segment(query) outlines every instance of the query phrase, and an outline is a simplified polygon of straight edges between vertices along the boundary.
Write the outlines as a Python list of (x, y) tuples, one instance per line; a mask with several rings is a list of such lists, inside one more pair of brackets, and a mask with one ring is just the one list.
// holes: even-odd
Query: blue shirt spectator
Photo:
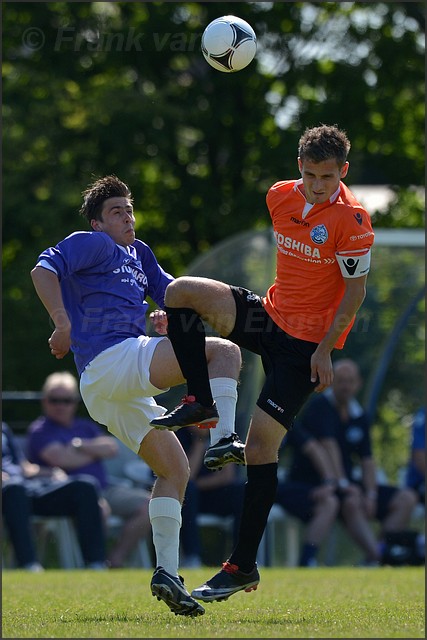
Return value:
[[(72, 418), (71, 423), (66, 428), (57, 422), (46, 416), (41, 416), (30, 425), (28, 443), (28, 454), (31, 461), (40, 465), (46, 465), (46, 462), (39, 453), (55, 442), (65, 446), (70, 445), (77, 438), (82, 440), (95, 438), (105, 436), (105, 431), (94, 421), (76, 416)], [(91, 459), (90, 461), (75, 468), (67, 468), (68, 475), (75, 475), (88, 474), (96, 479), (99, 483), (101, 489), (105, 489), (109, 484), (105, 468), (102, 459)]]
[(416, 413), (413, 420), (412, 425), (411, 455), (406, 474), (405, 482), (406, 486), (410, 487), (417, 491), (420, 497), (420, 501), (425, 502), (425, 407), (421, 407)]
[(38, 560), (36, 544), (33, 536), (31, 515), (54, 517), (72, 517), (75, 521), (83, 557), (87, 567), (96, 569), (105, 568), (105, 542), (102, 518), (98, 502), (98, 492), (94, 482), (89, 478), (69, 478), (62, 470), (48, 468), (31, 463), (27, 460), (7, 424), (2, 423), (2, 515), (14, 552), (17, 565), (30, 571), (44, 570)]

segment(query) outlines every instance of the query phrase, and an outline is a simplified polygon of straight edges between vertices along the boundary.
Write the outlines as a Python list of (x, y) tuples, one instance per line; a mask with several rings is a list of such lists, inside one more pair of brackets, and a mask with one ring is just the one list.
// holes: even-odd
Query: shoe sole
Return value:
[(151, 585), (151, 591), (153, 596), (157, 597), (158, 600), (162, 600), (170, 609), (176, 615), (182, 615), (192, 617), (203, 615), (205, 611), (202, 606), (197, 603), (184, 602), (176, 603), (173, 599), (173, 594), (171, 589), (167, 585), (161, 584)]
[(250, 592), (257, 590), (259, 580), (235, 589), (227, 594), (219, 595), (205, 595), (201, 593), (196, 593), (195, 589), (191, 594), (192, 597), (196, 599), (207, 603), (217, 601), (225, 601), (231, 596), (240, 591)]
[(213, 458), (205, 458), (204, 464), (208, 469), (213, 470), (221, 470), (225, 464), (234, 463), (245, 467), (246, 463), (244, 459), (243, 461), (236, 456), (231, 452), (227, 452), (220, 458), (222, 459), (211, 457)]
[(158, 430), (167, 430), (175, 432), (182, 428), (190, 427), (195, 426), (201, 429), (208, 429), (215, 428), (218, 422), (219, 418), (212, 418), (214, 419), (209, 419), (201, 422), (197, 422), (191, 423), (184, 425), (162, 425), (157, 423), (155, 424), (150, 423), (151, 426)]

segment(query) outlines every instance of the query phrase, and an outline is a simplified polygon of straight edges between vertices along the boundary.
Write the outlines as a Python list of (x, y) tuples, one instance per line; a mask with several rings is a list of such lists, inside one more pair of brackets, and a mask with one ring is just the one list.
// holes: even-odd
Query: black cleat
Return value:
[(209, 469), (214, 471), (222, 469), (225, 464), (232, 463), (240, 465), (245, 465), (245, 446), (241, 441), (239, 437), (235, 432), (231, 436), (222, 438), (215, 444), (208, 448), (204, 456), (204, 465)]
[(190, 595), (187, 591), (184, 585), (184, 581), (181, 576), (175, 577), (168, 573), (161, 567), (157, 567), (153, 575), (151, 582), (151, 589), (152, 595), (157, 597), (158, 600), (163, 600), (175, 615), (181, 615), (193, 617), (205, 614), (204, 608), (195, 600)]
[(158, 429), (176, 431), (183, 427), (196, 426), (200, 428), (214, 428), (219, 420), (219, 417), (215, 402), (211, 407), (205, 407), (196, 401), (194, 396), (185, 396), (177, 407), (170, 412), (153, 419), (149, 424)]
[(244, 573), (240, 571), (236, 565), (225, 562), (222, 569), (210, 580), (192, 591), (191, 595), (195, 598), (202, 601), (207, 602), (227, 600), (229, 596), (242, 590), (249, 592), (257, 589), (260, 579), (256, 563), (251, 573)]

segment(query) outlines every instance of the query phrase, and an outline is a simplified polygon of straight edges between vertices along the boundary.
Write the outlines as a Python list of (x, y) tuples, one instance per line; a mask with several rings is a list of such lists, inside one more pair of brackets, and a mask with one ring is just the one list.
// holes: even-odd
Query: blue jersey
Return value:
[(39, 257), (37, 265), (52, 270), (57, 274), (60, 284), (65, 308), (71, 321), (71, 347), (79, 375), (93, 358), (106, 349), (126, 339), (146, 334), (146, 313), (149, 307), (145, 297), (150, 297), (160, 308), (164, 308), (164, 298), (166, 287), (174, 278), (162, 269), (148, 245), (138, 239), (129, 247), (118, 246), (105, 232), (75, 232), (53, 247), (46, 249)]

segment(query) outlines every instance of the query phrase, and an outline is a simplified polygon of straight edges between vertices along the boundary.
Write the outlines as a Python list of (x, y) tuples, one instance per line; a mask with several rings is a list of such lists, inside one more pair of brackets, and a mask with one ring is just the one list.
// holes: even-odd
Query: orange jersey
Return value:
[[(279, 327), (293, 337), (317, 343), (321, 341), (330, 327), (345, 291), (345, 278), (359, 277), (369, 272), (370, 250), (374, 237), (369, 215), (342, 181), (332, 196), (323, 204), (309, 204), (301, 190), (302, 179), (276, 182), (269, 190), (266, 197), (277, 245), (277, 264), (274, 284), (269, 288), (263, 301), (265, 309)], [(335, 347), (341, 349), (354, 322), (354, 317), (344, 329)]]

